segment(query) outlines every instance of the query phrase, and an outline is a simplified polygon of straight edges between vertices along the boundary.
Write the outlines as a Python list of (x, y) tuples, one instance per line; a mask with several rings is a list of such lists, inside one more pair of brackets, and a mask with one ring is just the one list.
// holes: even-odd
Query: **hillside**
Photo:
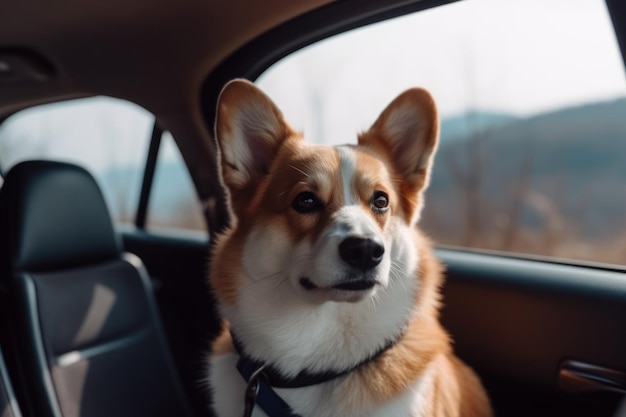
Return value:
[(462, 140), (471, 135), (477, 134), (481, 134), (486, 131), (509, 124), (517, 120), (515, 116), (503, 113), (483, 111), (471, 110), (465, 113), (445, 118), (441, 122), (441, 128), (440, 130), (442, 143), (446, 143), (451, 141)]
[(463, 139), (447, 140), (442, 130), (442, 141), (435, 165), (422, 225), (434, 235), (459, 243), (482, 239), (486, 246), (498, 245), (497, 240), (510, 240), (511, 228), (533, 231), (539, 234), (548, 232), (555, 236), (565, 236), (569, 239), (614, 239), (626, 235), (625, 209), (626, 205), (626, 98), (615, 101), (598, 103), (553, 112), (526, 119), (513, 119), (499, 126), (492, 126)]

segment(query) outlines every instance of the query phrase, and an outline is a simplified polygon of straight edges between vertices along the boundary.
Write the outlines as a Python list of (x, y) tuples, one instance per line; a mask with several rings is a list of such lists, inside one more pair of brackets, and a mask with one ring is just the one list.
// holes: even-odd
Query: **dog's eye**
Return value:
[(376, 191), (373, 196), (371, 201), (372, 207), (375, 211), (383, 212), (387, 210), (389, 205), (389, 202), (387, 194), (381, 191)]
[(308, 192), (302, 192), (297, 195), (292, 203), (292, 207), (297, 211), (301, 213), (309, 213), (321, 211), (324, 207), (322, 202), (314, 193), (306, 191)]

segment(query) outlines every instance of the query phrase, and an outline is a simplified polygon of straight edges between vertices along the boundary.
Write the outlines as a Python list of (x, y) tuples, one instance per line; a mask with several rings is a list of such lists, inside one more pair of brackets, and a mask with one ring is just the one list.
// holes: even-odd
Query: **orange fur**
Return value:
[[(378, 224), (382, 231), (385, 227), (389, 217), (395, 214), (396, 201), (398, 200), (394, 189), (389, 186), (391, 180), (383, 163), (377, 158), (365, 152), (359, 152), (357, 159), (357, 165), (360, 172), (365, 174), (359, 176), (356, 181), (354, 193), (358, 196), (363, 207)], [(383, 215), (374, 213), (369, 209), (370, 203), (369, 198), (375, 190), (382, 191), (386, 193), (390, 199), (389, 203), (392, 211)]]
[(433, 398), (429, 415), (435, 417), (477, 417), (492, 416), (492, 411), (488, 399), (477, 377), (472, 370), (463, 363), (453, 354), (449, 353), (438, 357), (433, 363), (436, 369), (434, 387)]
[(210, 279), (211, 285), (216, 296), (223, 303), (230, 305), (236, 304), (238, 293), (238, 285), (240, 269), (240, 260), (244, 242), (240, 235), (238, 239), (233, 229), (229, 229), (218, 237), (213, 249)]
[(212, 342), (212, 346), (211, 353), (214, 356), (218, 356), (235, 352), (234, 346), (230, 332), (230, 327), (227, 322), (223, 321), (222, 326), (222, 330), (218, 337)]

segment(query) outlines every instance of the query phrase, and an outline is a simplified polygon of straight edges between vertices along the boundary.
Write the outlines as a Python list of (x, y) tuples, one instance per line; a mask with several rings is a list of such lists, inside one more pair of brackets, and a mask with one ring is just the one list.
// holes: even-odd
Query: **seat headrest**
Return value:
[(16, 165), (7, 174), (0, 195), (0, 257), (15, 270), (22, 271), (56, 269), (91, 264), (120, 257), (120, 248), (105, 201), (95, 180), (86, 170), (71, 164), (47, 161), (28, 161)]

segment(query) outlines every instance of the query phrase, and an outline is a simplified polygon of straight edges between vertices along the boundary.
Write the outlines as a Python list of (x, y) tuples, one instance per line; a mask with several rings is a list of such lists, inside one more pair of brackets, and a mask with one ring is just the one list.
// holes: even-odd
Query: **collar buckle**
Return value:
[(264, 376), (263, 372), (262, 372), (266, 365), (262, 365), (252, 373), (250, 377), (247, 382), (245, 393), (244, 410), (243, 417), (251, 417), (252, 413), (257, 401), (257, 397), (259, 393), (260, 387), (260, 383), (259, 378)]

